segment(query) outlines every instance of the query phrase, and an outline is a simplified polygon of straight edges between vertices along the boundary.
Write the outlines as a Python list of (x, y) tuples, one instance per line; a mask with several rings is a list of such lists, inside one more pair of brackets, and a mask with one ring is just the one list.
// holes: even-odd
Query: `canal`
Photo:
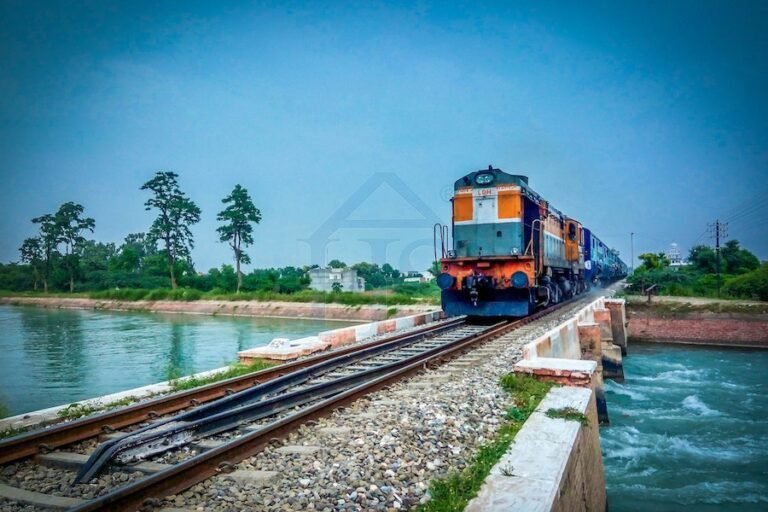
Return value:
[(186, 375), (227, 365), (235, 361), (237, 351), (268, 344), (275, 337), (296, 338), (351, 324), (337, 321), (240, 317), (216, 317), (196, 315), (106, 312), (83, 310), (53, 310), (30, 307), (0, 306), (0, 407), (8, 414), (13, 415), (129, 389), (166, 380), (171, 376)]
[(624, 359), (625, 383), (605, 382), (611, 425), (601, 429), (601, 442), (606, 473), (609, 507), (611, 512), (652, 510), (658, 512), (685, 510), (742, 512), (768, 510), (768, 351), (759, 351), (648, 344), (635, 344), (630, 347), (630, 355)]

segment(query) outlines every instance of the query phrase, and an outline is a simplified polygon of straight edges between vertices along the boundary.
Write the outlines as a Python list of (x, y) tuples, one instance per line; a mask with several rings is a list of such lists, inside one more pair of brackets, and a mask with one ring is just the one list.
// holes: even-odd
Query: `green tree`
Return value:
[(342, 269), (347, 267), (346, 263), (343, 262), (337, 259), (332, 259), (328, 264), (329, 267), (334, 268), (340, 268)]
[(43, 266), (42, 279), (45, 293), (48, 293), (49, 285), (49, 279), (51, 275), (52, 265), (53, 261), (58, 254), (57, 248), (60, 238), (58, 227), (54, 215), (50, 214), (46, 214), (32, 219), (32, 222), (40, 225), (39, 231), (40, 233), (39, 238), (42, 250), (42, 258)]
[(642, 261), (642, 268), (646, 270), (653, 270), (666, 268), (671, 264), (668, 258), (665, 254), (660, 252), (661, 253), (645, 253), (641, 254), (638, 258)]
[(37, 291), (40, 279), (43, 269), (44, 256), (43, 245), (40, 238), (34, 237), (25, 239), (19, 250), (21, 254), (21, 261), (29, 264), (33, 272), (34, 290)]
[(337, 281), (332, 283), (332, 293), (339, 293), (341, 292), (343, 288), (343, 284)]
[(242, 245), (246, 247), (253, 244), (252, 234), (253, 230), (253, 224), (258, 224), (262, 217), (259, 209), (254, 204), (246, 189), (237, 183), (230, 195), (221, 200), (227, 207), (217, 215), (217, 220), (226, 223), (217, 228), (220, 241), (228, 243), (233, 250), (236, 264), (237, 286), (236, 292), (239, 293), (243, 283), (243, 275), (241, 269), (241, 264), (247, 264), (251, 262), (249, 255), (242, 250)]
[(84, 207), (73, 202), (68, 202), (61, 205), (59, 209), (54, 216), (59, 242), (64, 244), (64, 249), (63, 262), (67, 270), (69, 278), (69, 288), (70, 292), (74, 292), (74, 280), (76, 271), (79, 265), (79, 252), (86, 239), (81, 234), (85, 230), (93, 232), (95, 227), (95, 222), (93, 218), (83, 217)]
[(735, 297), (758, 299), (764, 301), (768, 301), (768, 261), (754, 270), (734, 277), (728, 280), (724, 287), (725, 294)]
[(189, 227), (199, 222), (201, 212), (198, 206), (179, 189), (176, 172), (158, 171), (154, 177), (142, 186), (140, 190), (150, 190), (154, 195), (143, 204), (147, 210), (157, 209), (158, 215), (148, 231), (149, 240), (153, 242), (162, 241), (172, 288), (178, 288), (176, 276), (176, 264), (179, 259), (190, 260), (190, 253), (194, 246), (193, 235)]
[(721, 248), (722, 272), (730, 274), (740, 274), (749, 272), (760, 268), (760, 261), (754, 254), (747, 250), (740, 247), (738, 240), (730, 240)]
[(712, 273), (716, 272), (717, 267), (715, 250), (705, 245), (697, 245), (690, 249), (688, 260), (694, 269), (706, 273)]

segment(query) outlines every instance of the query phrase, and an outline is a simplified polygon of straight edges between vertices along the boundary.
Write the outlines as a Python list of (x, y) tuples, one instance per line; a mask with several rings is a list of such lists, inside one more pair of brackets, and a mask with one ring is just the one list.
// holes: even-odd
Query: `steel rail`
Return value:
[[(385, 372), (398, 363), (382, 365), (291, 392), (290, 388), (305, 385), (313, 379), (383, 354), (406, 349), (446, 333), (461, 331), (464, 327), (462, 323), (457, 325), (442, 325), (428, 332), (409, 336), (372, 347), (366, 347), (352, 353), (336, 357), (296, 371), (223, 398), (214, 402), (168, 418), (102, 444), (91, 455), (87, 463), (81, 467), (74, 483), (86, 482), (118, 455), (127, 451), (141, 454), (143, 458), (187, 444), (197, 437), (204, 437), (235, 428), (242, 422), (255, 420), (273, 415), (280, 410), (298, 405), (348, 389), (352, 382), (361, 382), (376, 374)], [(429, 349), (417, 350), (421, 354)], [(295, 397), (295, 403), (288, 403)]]
[(73, 508), (71, 512), (83, 512), (106, 509), (117, 511), (135, 510), (147, 504), (157, 505), (162, 498), (182, 491), (206, 479), (232, 468), (237, 463), (257, 453), (274, 440), (285, 436), (306, 422), (323, 416), (363, 396), (387, 386), (405, 377), (423, 370), (427, 364), (450, 358), (478, 344), (511, 331), (573, 303), (576, 299), (570, 300), (511, 323), (504, 322), (490, 326), (487, 330), (446, 344), (441, 351), (419, 359), (379, 377), (337, 394), (276, 421), (260, 429), (186, 460), (172, 467), (126, 485), (100, 497)]
[(75, 420), (19, 435), (0, 441), (0, 464), (5, 464), (60, 447), (143, 422), (165, 415), (213, 401), (262, 383), (330, 359), (412, 336), (424, 335), (441, 328), (462, 323), (464, 318), (457, 318), (419, 329), (362, 344), (326, 352), (319, 355), (293, 362), (284, 364), (181, 392), (169, 394), (152, 400)]

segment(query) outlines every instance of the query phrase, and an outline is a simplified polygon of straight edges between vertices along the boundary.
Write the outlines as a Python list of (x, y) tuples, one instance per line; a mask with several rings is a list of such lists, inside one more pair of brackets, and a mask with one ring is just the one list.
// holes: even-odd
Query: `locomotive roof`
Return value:
[[(482, 169), (468, 174), (456, 181), (454, 185), (454, 190), (468, 187), (477, 188), (484, 188), (508, 184), (519, 186), (524, 194), (537, 203), (545, 200), (528, 186), (528, 177), (524, 175), (520, 175), (510, 174), (489, 165), (487, 169)], [(562, 219), (566, 216), (563, 213), (548, 203), (548, 210)], [(482, 182), (482, 176), (492, 176), (487, 182)], [(479, 181), (477, 177), (481, 177)]]
[[(523, 175), (515, 175), (507, 173), (498, 168), (494, 168), (489, 165), (487, 169), (482, 169), (466, 175), (455, 182), (454, 187), (456, 189), (468, 187), (477, 187), (481, 188), (499, 185), (500, 184), (512, 184), (520, 186), (525, 189), (529, 189), (528, 184), (528, 177)], [(491, 180), (486, 183), (478, 182), (478, 176), (492, 176)]]

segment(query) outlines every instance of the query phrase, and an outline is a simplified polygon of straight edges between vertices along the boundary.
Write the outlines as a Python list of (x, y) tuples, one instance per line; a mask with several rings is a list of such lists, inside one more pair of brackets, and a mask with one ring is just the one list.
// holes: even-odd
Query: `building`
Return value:
[(689, 263), (688, 261), (683, 259), (680, 252), (679, 248), (677, 244), (673, 242), (670, 247), (666, 254), (670, 262), (670, 267), (673, 269), (677, 269), (683, 266), (687, 266)]
[(429, 282), (435, 278), (431, 273), (427, 272), (413, 271), (407, 271), (404, 275), (403, 282), (411, 282), (424, 283)]
[(357, 270), (347, 268), (343, 269), (335, 268), (314, 268), (309, 271), (310, 281), (310, 289), (321, 291), (330, 292), (334, 291), (334, 283), (338, 283), (342, 286), (339, 291), (350, 292), (361, 292), (365, 291), (365, 280), (357, 275)]

